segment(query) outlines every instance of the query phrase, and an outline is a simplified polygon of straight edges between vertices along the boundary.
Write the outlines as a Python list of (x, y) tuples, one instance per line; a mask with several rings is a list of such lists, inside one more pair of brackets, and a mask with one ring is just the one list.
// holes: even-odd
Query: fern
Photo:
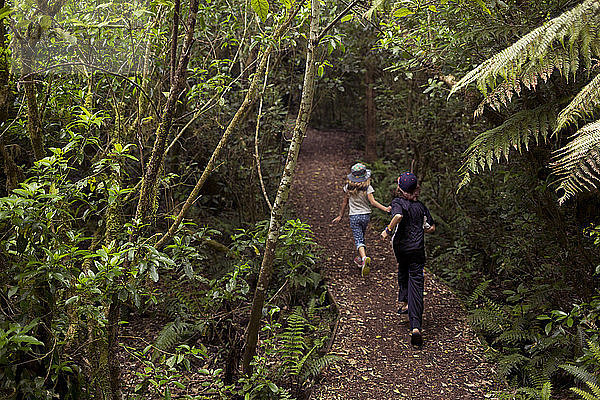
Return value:
[(515, 353), (505, 355), (499, 358), (497, 362), (498, 372), (499, 378), (506, 379), (512, 374), (518, 373), (522, 368), (529, 360), (529, 358), (521, 354)]
[(590, 382), (597, 383), (597, 377), (585, 369), (579, 366), (571, 365), (561, 365), (561, 368), (565, 370), (577, 380), (583, 382)]
[(542, 141), (545, 142), (556, 127), (556, 107), (551, 104), (541, 106), (535, 109), (521, 111), (515, 114), (499, 126), (479, 134), (466, 151), (464, 160), (460, 172), (463, 178), (460, 187), (469, 183), (472, 175), (491, 167), (494, 162), (499, 162), (503, 157), (508, 161), (511, 148), (521, 152), (528, 149), (531, 142), (538, 144)]
[(550, 400), (551, 396), (551, 394), (552, 386), (550, 382), (545, 382), (541, 388), (540, 395), (540, 400)]
[(476, 328), (480, 330), (485, 334), (490, 336), (490, 334), (497, 335), (503, 332), (505, 319), (495, 311), (485, 308), (481, 308), (473, 311), (469, 318), (472, 325)]
[(580, 119), (591, 116), (594, 110), (600, 109), (600, 74), (598, 74), (575, 96), (568, 106), (563, 109), (559, 114), (557, 120), (557, 125), (555, 129), (554, 135), (569, 125), (575, 124)]
[(600, 388), (596, 385), (590, 382), (585, 382), (592, 391), (592, 393), (581, 390), (583, 389), (573, 387), (570, 390), (579, 395), (582, 399), (587, 400), (600, 400)]
[(490, 280), (484, 280), (475, 288), (473, 292), (470, 296), (467, 301), (470, 306), (474, 305), (480, 298), (488, 299), (486, 295), (485, 297), (485, 293), (489, 287), (492, 281)]
[[(205, 327), (204, 323), (197, 323), (197, 324), (179, 321), (174, 321), (168, 323), (159, 333), (155, 341), (154, 346), (161, 351), (170, 351), (180, 344), (184, 343), (196, 334), (203, 331)], [(153, 360), (160, 354), (156, 351), (153, 355)]]
[[(585, 0), (584, 2), (532, 31), (507, 48), (482, 63), (463, 77), (452, 89), (450, 95), (474, 82), (484, 96), (484, 100), (476, 111), (476, 115), (481, 114), (486, 104), (496, 109), (509, 103), (514, 93), (519, 94), (523, 87), (534, 90), (541, 80), (546, 81), (556, 69), (568, 80), (575, 77), (582, 69), (589, 76), (592, 66), (592, 61), (600, 56), (600, 3), (596, 0)], [(526, 150), (531, 139), (547, 139), (550, 129), (555, 135), (566, 127), (577, 123), (580, 119), (591, 116), (600, 106), (600, 76), (596, 75), (557, 116), (551, 108), (521, 111), (510, 118), (502, 125), (479, 135), (466, 152), (461, 172), (463, 178), (459, 188), (469, 183), (473, 174), (484, 170), (503, 157), (508, 161), (509, 151), (512, 146), (520, 152), (523, 146)], [(580, 191), (597, 189), (600, 170), (600, 124), (596, 122), (585, 126), (576, 133), (569, 144), (556, 153), (552, 167), (557, 178), (558, 190), (563, 192), (559, 200), (560, 204)]]
[(330, 354), (326, 354), (326, 355), (318, 357), (313, 358), (310, 362), (304, 364), (302, 371), (301, 378), (301, 382), (316, 376), (324, 369), (334, 364), (343, 360), (341, 356)]
[(571, 390), (585, 400), (600, 400), (600, 378), (598, 375), (598, 369), (600, 366), (600, 346), (595, 342), (591, 340), (588, 340), (588, 345), (592, 358), (591, 363), (595, 366), (596, 370), (591, 373), (588, 369), (581, 366), (569, 365), (561, 365), (562, 368), (573, 376), (577, 381), (584, 382), (588, 387), (590, 391), (588, 392), (582, 389), (576, 387), (572, 387)]
[(280, 352), (283, 362), (282, 364), (284, 369), (294, 375), (298, 375), (298, 364), (303, 357), (306, 346), (305, 339), (304, 339), (307, 322), (302, 314), (302, 310), (299, 306), (290, 314), (287, 320), (287, 325), (283, 332), (279, 335), (282, 345)]
[(577, 193), (583, 190), (592, 190), (598, 188), (600, 168), (600, 120), (586, 125), (573, 135), (573, 140), (561, 149), (555, 153), (555, 160), (551, 165), (554, 173), (558, 178), (560, 183), (557, 189), (564, 191), (559, 201), (560, 204)]
[(502, 332), (493, 342), (492, 344), (502, 344), (510, 346), (516, 346), (522, 342), (526, 342), (530, 341), (535, 337), (531, 333), (527, 331), (520, 328), (513, 329)]
[(600, 45), (595, 37), (589, 37), (596, 34), (595, 28), (598, 23), (598, 17), (600, 6), (595, 0), (586, 0), (581, 4), (544, 24), (523, 37), (512, 45), (484, 62), (464, 76), (452, 89), (450, 95), (474, 82), (482, 93), (487, 97), (490, 90), (496, 89), (499, 77), (506, 82), (510, 82), (513, 91), (517, 85), (523, 85), (534, 89), (537, 84), (537, 76), (545, 80), (554, 69), (559, 69), (562, 74), (568, 77), (574, 75), (580, 67), (579, 60), (582, 56), (585, 66), (591, 65), (591, 59), (593, 55), (598, 55)]

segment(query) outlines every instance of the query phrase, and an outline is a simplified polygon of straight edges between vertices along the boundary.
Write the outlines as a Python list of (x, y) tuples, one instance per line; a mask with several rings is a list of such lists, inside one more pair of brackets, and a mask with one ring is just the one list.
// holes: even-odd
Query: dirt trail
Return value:
[[(423, 326), (424, 345), (422, 349), (413, 349), (409, 344), (407, 316), (398, 316), (396, 272), (397, 268), (390, 244), (379, 239), (375, 227), (371, 223), (366, 238), (368, 254), (373, 258), (372, 273), (364, 280), (352, 262), (355, 251), (346, 215), (344, 222), (334, 226), (329, 223), (338, 212), (341, 199), (341, 187), (345, 173), (353, 163), (360, 159), (361, 154), (350, 150), (351, 136), (346, 133), (309, 130), (303, 145), (292, 195), (299, 216), (313, 228), (317, 241), (324, 249), (324, 272), (340, 310), (340, 321), (332, 352), (343, 356), (345, 361), (327, 370), (311, 398), (324, 400), (333, 399), (426, 399), (482, 399), (494, 385), (492, 365), (486, 362), (483, 353), (483, 346), (467, 324), (464, 310), (459, 306), (453, 293), (430, 273), (425, 274), (425, 308)], [(385, 204), (388, 199), (377, 199)]]

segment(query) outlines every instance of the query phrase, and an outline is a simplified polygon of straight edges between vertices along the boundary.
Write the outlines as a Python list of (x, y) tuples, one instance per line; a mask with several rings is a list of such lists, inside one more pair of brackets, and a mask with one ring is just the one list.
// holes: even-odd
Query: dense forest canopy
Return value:
[[(233, 398), (305, 398), (323, 369), (345, 360), (329, 352), (339, 317), (319, 260), (323, 256), (301, 211), (290, 205), (295, 168), (307, 129), (347, 131), (372, 172), (376, 197), (388, 205), (399, 173), (412, 169), (421, 181), (423, 201), (429, 205), (439, 229), (428, 241), (428, 269), (460, 295), (474, 327), (488, 346), (500, 389), (489, 396), (503, 399), (600, 398), (598, 323), (599, 208), (598, 185), (598, 79), (600, 4), (597, 0), (486, 0), (318, 1), (93, 1), (37, 0), (0, 3), (0, 197), (0, 397), (12, 399)], [(314, 204), (329, 222), (332, 204), (321, 204), (315, 187)], [(377, 210), (371, 223), (382, 230), (388, 218)], [(347, 170), (339, 171), (340, 187)]]

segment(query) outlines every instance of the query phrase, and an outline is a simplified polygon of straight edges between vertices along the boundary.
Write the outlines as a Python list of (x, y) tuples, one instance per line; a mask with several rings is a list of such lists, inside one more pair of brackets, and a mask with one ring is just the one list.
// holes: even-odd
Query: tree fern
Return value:
[[(592, 60), (600, 56), (600, 3), (596, 0), (585, 0), (584, 2), (532, 31), (507, 48), (482, 63), (463, 77), (451, 90), (452, 94), (474, 82), (485, 98), (475, 114), (481, 114), (486, 104), (495, 109), (510, 102), (514, 93), (519, 94), (523, 86), (534, 90), (541, 80), (546, 81), (554, 71), (558, 70), (568, 80), (576, 77), (577, 72), (584, 71), (588, 77), (592, 69)], [(595, 76), (556, 117), (553, 110), (522, 111), (514, 115), (503, 124), (479, 135), (466, 152), (461, 172), (463, 177), (460, 187), (470, 183), (471, 173), (478, 173), (503, 157), (508, 160), (508, 150), (513, 146), (520, 152), (536, 135), (547, 139), (549, 126), (556, 135), (567, 126), (575, 124), (582, 118), (591, 116), (600, 106), (600, 76)], [(558, 152), (552, 165), (561, 194), (560, 203), (583, 190), (597, 189), (600, 157), (600, 144), (599, 123), (592, 123), (583, 127), (572, 137), (572, 141)], [(544, 115), (544, 123), (532, 126), (528, 124), (535, 119), (534, 114)]]
[(555, 160), (551, 165), (554, 173), (560, 181), (558, 189), (563, 191), (562, 195), (558, 202), (562, 204), (566, 199), (583, 190), (592, 190), (598, 188), (600, 168), (600, 120), (586, 125), (573, 135), (573, 140), (555, 153)]
[(582, 118), (591, 116), (594, 110), (600, 109), (600, 74), (598, 74), (574, 97), (570, 104), (559, 113), (557, 120), (557, 125), (555, 129), (555, 134), (569, 125), (575, 124)]
[(460, 172), (463, 178), (460, 187), (470, 183), (471, 173), (477, 173), (491, 167), (494, 162), (499, 162), (503, 157), (508, 161), (511, 148), (520, 152), (528, 149), (531, 142), (538, 144), (542, 141), (546, 141), (555, 128), (556, 124), (556, 107), (551, 104), (541, 106), (535, 109), (521, 111), (515, 114), (501, 125), (479, 134), (466, 151), (464, 160)]
[(600, 54), (600, 44), (597, 37), (591, 38), (596, 32), (595, 28), (598, 23), (598, 15), (600, 11), (600, 6), (596, 0), (586, 0), (581, 4), (553, 19), (529, 33), (512, 45), (484, 62), (464, 76), (452, 89), (450, 95), (474, 82), (486, 98), (489, 92), (498, 86), (498, 78), (511, 83), (515, 88), (517, 84), (532, 87), (537, 86), (537, 77), (547, 77), (553, 69), (558, 69), (567, 77), (575, 74), (580, 66), (579, 60), (581, 56), (586, 66), (591, 65), (591, 56)]

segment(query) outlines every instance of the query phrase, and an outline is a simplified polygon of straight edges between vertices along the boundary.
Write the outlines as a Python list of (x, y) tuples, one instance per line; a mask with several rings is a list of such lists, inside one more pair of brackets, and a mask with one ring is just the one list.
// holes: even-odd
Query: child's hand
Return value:
[(338, 216), (332, 220), (332, 224), (338, 223), (341, 219), (342, 217), (340, 216)]
[(385, 230), (381, 232), (381, 235), (380, 235), (382, 239), (385, 239), (389, 237), (389, 236), (386, 230)]
[(391, 206), (387, 206), (386, 208), (385, 206), (385, 209), (387, 213), (391, 213)]

